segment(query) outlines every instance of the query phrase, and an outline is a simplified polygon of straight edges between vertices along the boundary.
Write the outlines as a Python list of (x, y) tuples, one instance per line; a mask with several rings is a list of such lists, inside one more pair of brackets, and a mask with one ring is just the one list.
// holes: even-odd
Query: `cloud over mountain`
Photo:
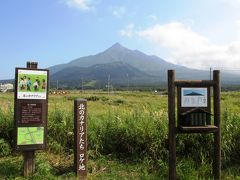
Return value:
[[(196, 32), (189, 26), (180, 22), (171, 22), (166, 24), (156, 24), (152, 26), (146, 28), (139, 31), (134, 28), (134, 24), (131, 25), (131, 28), (127, 27), (121, 31), (122, 36), (132, 37), (134, 36), (150, 42), (160, 48), (166, 49), (169, 53), (167, 58), (170, 62), (183, 65), (192, 68), (205, 69), (209, 69), (209, 67), (221, 68), (222, 67), (230, 69), (233, 68), (240, 68), (240, 62), (239, 64), (240, 54), (240, 40), (233, 41), (222, 45), (211, 42), (208, 38)], [(240, 27), (239, 32), (240, 34)]]

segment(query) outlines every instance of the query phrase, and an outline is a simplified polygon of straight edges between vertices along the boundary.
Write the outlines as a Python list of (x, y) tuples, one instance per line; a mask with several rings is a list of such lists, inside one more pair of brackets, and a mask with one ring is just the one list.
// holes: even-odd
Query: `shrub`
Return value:
[(11, 147), (10, 146), (4, 139), (0, 139), (0, 157), (2, 157), (10, 155), (11, 151)]
[(6, 112), (4, 111), (2, 111), (1, 107), (0, 110), (0, 137), (4, 139), (12, 146), (13, 144), (13, 137), (14, 123), (13, 125), (14, 119), (13, 121), (14, 116), (13, 112), (13, 108), (11, 105)]
[(92, 96), (85, 98), (89, 101), (98, 101), (100, 98), (96, 96)]
[[(49, 116), (48, 129), (48, 134), (50, 145), (50, 149), (54, 150), (55, 151), (61, 151), (59, 146), (62, 146), (64, 150), (68, 151), (73, 148), (73, 109), (71, 112), (61, 109), (55, 108), (55, 110), (51, 112), (50, 112)], [(57, 147), (52, 147), (55, 146)]]

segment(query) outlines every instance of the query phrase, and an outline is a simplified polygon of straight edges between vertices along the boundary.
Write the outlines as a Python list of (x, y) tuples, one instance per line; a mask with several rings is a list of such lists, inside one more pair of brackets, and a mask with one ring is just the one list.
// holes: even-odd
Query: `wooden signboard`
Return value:
[(45, 69), (25, 68), (16, 68), (15, 77), (15, 111), (14, 115), (15, 123), (15, 149), (18, 151), (24, 151), (45, 149), (46, 145), (47, 126), (48, 98), (48, 93), (49, 71)]
[[(177, 180), (176, 169), (176, 134), (187, 133), (213, 133), (214, 137), (213, 172), (214, 179), (220, 179), (221, 165), (221, 143), (220, 114), (220, 71), (217, 70), (213, 71), (213, 80), (195, 80), (191, 81), (187, 80), (180, 80), (182, 81), (175, 80), (175, 70), (168, 70), (168, 107), (169, 129), (168, 139), (169, 145), (169, 180)], [(177, 123), (176, 125), (175, 108), (175, 91), (177, 87)], [(213, 114), (211, 114), (211, 103), (210, 92), (212, 86), (213, 92)], [(215, 121), (211, 122), (211, 116), (214, 116), (214, 120)]]
[(23, 151), (24, 167), (24, 176), (28, 177), (33, 175), (35, 168), (35, 150), (40, 150), (45, 149), (46, 145), (47, 129), (48, 100), (49, 76), (49, 71), (45, 69), (37, 69), (38, 62), (27, 62), (27, 68), (16, 68), (15, 73), (15, 84), (14, 107), (14, 146), (16, 151)]
[(75, 143), (74, 151), (74, 162), (76, 175), (83, 178), (84, 180), (87, 176), (87, 100), (83, 99), (78, 99), (74, 101), (74, 145)]
[(177, 115), (178, 123), (178, 127), (180, 128), (183, 126), (202, 126), (211, 125), (211, 108), (210, 87), (208, 86), (194, 87), (186, 86), (188, 87), (184, 86), (179, 85), (178, 87), (177, 85), (177, 105), (178, 117)]

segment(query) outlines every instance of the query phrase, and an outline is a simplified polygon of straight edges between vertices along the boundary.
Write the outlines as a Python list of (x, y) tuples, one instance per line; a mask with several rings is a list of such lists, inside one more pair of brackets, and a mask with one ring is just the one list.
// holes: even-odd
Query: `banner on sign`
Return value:
[(22, 69), (18, 69), (17, 72), (17, 99), (44, 99), (44, 101), (47, 97), (47, 87), (48, 81), (47, 83), (48, 78), (47, 76), (48, 72), (47, 71), (39, 70), (32, 70)]

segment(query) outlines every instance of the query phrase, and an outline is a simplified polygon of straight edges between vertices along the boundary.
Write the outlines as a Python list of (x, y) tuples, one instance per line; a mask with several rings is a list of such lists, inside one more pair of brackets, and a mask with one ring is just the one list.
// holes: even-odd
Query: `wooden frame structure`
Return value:
[[(220, 118), (220, 88), (221, 90), (220, 83), (220, 70), (213, 70), (213, 80), (207, 80), (187, 81), (189, 80), (183, 81), (179, 81), (175, 80), (175, 70), (168, 70), (168, 106), (169, 128), (169, 132), (168, 136), (169, 144), (169, 180), (177, 180), (176, 173), (176, 135), (183, 133), (213, 133), (214, 137), (214, 148), (213, 169), (213, 173), (214, 179), (220, 179), (221, 165), (221, 141)], [(175, 89), (178, 88), (178, 97), (179, 99), (179, 88), (183, 87), (203, 87), (208, 89), (208, 93), (210, 97), (210, 87), (214, 88), (213, 89), (213, 109), (214, 121), (212, 125), (196, 126), (179, 126), (179, 112), (180, 102), (178, 98), (178, 122), (176, 121), (175, 110)], [(211, 110), (210, 105), (210, 99), (209, 97), (208, 105), (205, 109)]]
[[(19, 152), (23, 152), (24, 166), (24, 177), (28, 177), (32, 176), (35, 170), (35, 150), (44, 150), (46, 147), (47, 128), (48, 114), (48, 101), (49, 79), (49, 70), (45, 69), (38, 69), (38, 63), (36, 62), (27, 62), (26, 64), (26, 68), (16, 68), (15, 71), (15, 82), (14, 105), (14, 149)], [(18, 99), (17, 95), (18, 91), (18, 71), (21, 70), (43, 71), (47, 73), (47, 80), (46, 99)], [(43, 144), (18, 145), (17, 143), (18, 129), (22, 127), (43, 127), (44, 129), (43, 140)], [(32, 110), (34, 106), (36, 111), (32, 111)]]

